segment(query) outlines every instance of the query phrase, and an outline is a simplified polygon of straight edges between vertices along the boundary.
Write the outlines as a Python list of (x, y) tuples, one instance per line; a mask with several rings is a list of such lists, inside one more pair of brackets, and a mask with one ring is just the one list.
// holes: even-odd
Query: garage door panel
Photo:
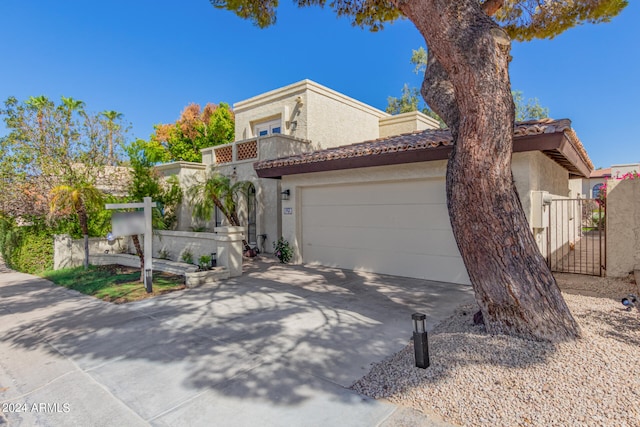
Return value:
[(304, 262), (395, 275), (469, 284), (469, 279), (452, 233), (446, 207), (444, 178), (411, 181), (379, 182), (334, 186), (302, 188), (300, 216), (301, 222), (301, 249)]
[[(446, 193), (442, 184), (444, 180), (433, 180), (397, 182), (387, 182), (341, 186), (330, 186), (314, 188), (312, 192), (307, 193), (303, 199), (303, 206), (338, 206), (352, 204), (368, 205), (385, 204), (393, 205), (406, 203), (429, 204), (446, 203)], [(354, 186), (358, 187), (354, 193)]]
[(450, 230), (450, 223), (447, 208), (442, 204), (424, 204), (420, 205), (412, 204), (406, 205), (354, 205), (332, 206), (309, 206), (303, 207), (302, 213), (305, 220), (305, 226), (379, 226), (401, 228), (415, 228), (415, 222), (428, 222), (429, 228)]
[(305, 229), (304, 244), (305, 248), (312, 246), (324, 247), (328, 248), (371, 249), (393, 252), (395, 257), (401, 254), (413, 253), (430, 255), (459, 256), (459, 252), (454, 238), (450, 230), (433, 230), (429, 231), (417, 228), (409, 229), (401, 229), (370, 227), (309, 227)]
[(365, 251), (360, 249), (342, 248), (332, 248), (329, 253), (316, 253), (315, 250), (322, 250), (322, 248), (312, 248), (309, 255), (313, 259), (323, 259), (322, 265), (371, 272), (408, 277), (413, 277), (430, 280), (467, 284), (471, 284), (462, 261), (459, 257), (427, 256), (419, 256), (415, 254), (408, 254), (398, 259), (393, 263), (389, 263), (387, 252), (373, 250)]

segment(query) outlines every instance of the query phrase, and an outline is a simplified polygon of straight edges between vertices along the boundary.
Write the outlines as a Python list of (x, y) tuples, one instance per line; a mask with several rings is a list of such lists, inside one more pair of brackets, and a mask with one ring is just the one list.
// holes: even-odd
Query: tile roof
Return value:
[(611, 168), (606, 168), (604, 169), (599, 169), (592, 171), (592, 172), (589, 177), (592, 178), (598, 178), (611, 177), (612, 171), (611, 173)]
[[(416, 155), (421, 152), (440, 150), (446, 148), (446, 155), (437, 157), (446, 159), (453, 143), (451, 134), (448, 129), (430, 129), (373, 140), (275, 159), (256, 162), (253, 167), (261, 175), (274, 177), (266, 171), (272, 169), (286, 170), (296, 166), (305, 165), (311, 166), (323, 162), (337, 162), (347, 165), (349, 160), (354, 164), (353, 160), (359, 160), (356, 167), (366, 166), (366, 161), (380, 155), (391, 154), (412, 154)], [(591, 170), (593, 166), (582, 144), (573, 130), (569, 119), (543, 119), (531, 121), (516, 122), (514, 132), (515, 139), (539, 135), (564, 134), (582, 161)], [(319, 170), (320, 164), (310, 168), (309, 172)], [(567, 168), (568, 163), (563, 164), (558, 157), (553, 159)], [(534, 146), (520, 151), (530, 151), (538, 149)], [(417, 157), (413, 156), (411, 161), (422, 161)], [(373, 161), (372, 165), (378, 165), (383, 163)], [(407, 155), (402, 158), (407, 159)]]

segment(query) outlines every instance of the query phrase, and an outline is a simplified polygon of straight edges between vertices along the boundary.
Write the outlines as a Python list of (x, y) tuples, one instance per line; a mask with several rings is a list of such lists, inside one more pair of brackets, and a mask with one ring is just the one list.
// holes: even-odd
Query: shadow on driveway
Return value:
[(368, 372), (372, 364), (404, 348), (411, 335), (411, 313), (418, 311), (427, 313), (429, 327), (448, 316), (457, 305), (473, 301), (472, 287), (321, 267), (285, 266), (268, 259), (247, 262), (244, 276), (216, 284), (122, 305), (113, 305), (50, 284), (45, 280), (14, 272), (0, 274), (0, 354), (8, 355), (0, 359), (0, 402), (70, 402), (76, 413), (7, 414), (25, 425), (39, 420), (68, 422), (73, 414), (83, 423), (117, 410), (122, 422), (161, 425), (215, 424), (220, 425), (297, 425), (376, 425), (395, 409), (390, 405), (372, 400), (345, 389)]

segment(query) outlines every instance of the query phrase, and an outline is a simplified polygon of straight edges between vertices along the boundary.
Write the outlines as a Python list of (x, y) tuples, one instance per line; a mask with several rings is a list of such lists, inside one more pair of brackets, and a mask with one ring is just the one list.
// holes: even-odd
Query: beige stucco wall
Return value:
[(379, 134), (380, 138), (396, 135), (417, 131), (429, 129), (439, 129), (439, 123), (434, 119), (418, 111), (414, 111), (386, 117), (384, 117), (379, 119)]
[[(516, 187), (528, 222), (531, 223), (532, 213), (532, 191), (547, 191), (555, 199), (563, 199), (569, 196), (569, 175), (567, 170), (542, 153), (536, 152), (515, 153), (512, 158), (512, 170)], [(531, 228), (539, 250), (545, 255), (548, 249), (547, 228)], [(552, 238), (552, 253), (559, 247), (568, 243), (568, 239), (561, 239), (557, 242)], [(548, 215), (547, 209), (543, 215)], [(553, 237), (558, 233), (552, 233)]]
[(177, 176), (183, 193), (183, 200), (178, 207), (176, 212), (177, 218), (177, 223), (176, 230), (185, 231), (191, 231), (193, 226), (203, 226), (207, 228), (211, 228), (211, 224), (206, 222), (197, 222), (192, 220), (192, 211), (188, 202), (187, 189), (199, 180), (203, 180), (206, 165), (200, 163), (186, 162), (176, 162), (159, 165), (155, 168), (163, 177), (167, 178), (174, 175)]
[(294, 136), (306, 139), (307, 131), (307, 120), (308, 116), (306, 107), (307, 101), (307, 80), (268, 92), (234, 104), (235, 124), (235, 137), (236, 141), (247, 139), (254, 137), (253, 130), (255, 123), (281, 118), (282, 122), (282, 134)]
[(324, 87), (314, 85), (309, 87), (307, 94), (308, 103), (305, 107), (309, 118), (307, 125), (307, 134), (305, 138), (311, 140), (314, 145), (322, 148), (326, 148), (355, 143), (379, 138), (379, 119), (389, 115), (365, 104)]
[(311, 141), (315, 149), (354, 143), (379, 138), (379, 118), (390, 116), (382, 111), (309, 80), (304, 80), (288, 86), (274, 90), (234, 104), (236, 140), (242, 140), (254, 137), (253, 128), (256, 123), (280, 118), (282, 122), (282, 134)]
[[(71, 236), (65, 234), (54, 236), (54, 270), (75, 267), (83, 265), (85, 255), (84, 248), (84, 239), (72, 239)], [(111, 242), (104, 238), (89, 238), (89, 255), (109, 253), (125, 253), (128, 249), (127, 238), (118, 238)]]
[(630, 180), (624, 180), (608, 179), (607, 184), (607, 207), (606, 228), (607, 250), (606, 256), (607, 270), (607, 276), (618, 277), (625, 276), (629, 273), (640, 268), (640, 180), (636, 179)]
[(515, 153), (512, 157), (512, 171), (517, 190), (520, 197), (525, 215), (530, 223), (532, 209), (530, 191), (547, 191), (556, 198), (564, 198), (568, 196), (569, 190), (568, 171), (542, 153), (540, 152), (525, 152), (523, 153)]

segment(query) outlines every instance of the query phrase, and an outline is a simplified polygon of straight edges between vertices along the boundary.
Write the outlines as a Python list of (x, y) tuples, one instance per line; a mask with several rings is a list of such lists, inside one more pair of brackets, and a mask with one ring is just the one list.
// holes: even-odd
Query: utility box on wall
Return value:
[(531, 224), (532, 228), (548, 228), (549, 224), (549, 208), (553, 197), (546, 191), (531, 191), (531, 207), (532, 211), (531, 220)]

